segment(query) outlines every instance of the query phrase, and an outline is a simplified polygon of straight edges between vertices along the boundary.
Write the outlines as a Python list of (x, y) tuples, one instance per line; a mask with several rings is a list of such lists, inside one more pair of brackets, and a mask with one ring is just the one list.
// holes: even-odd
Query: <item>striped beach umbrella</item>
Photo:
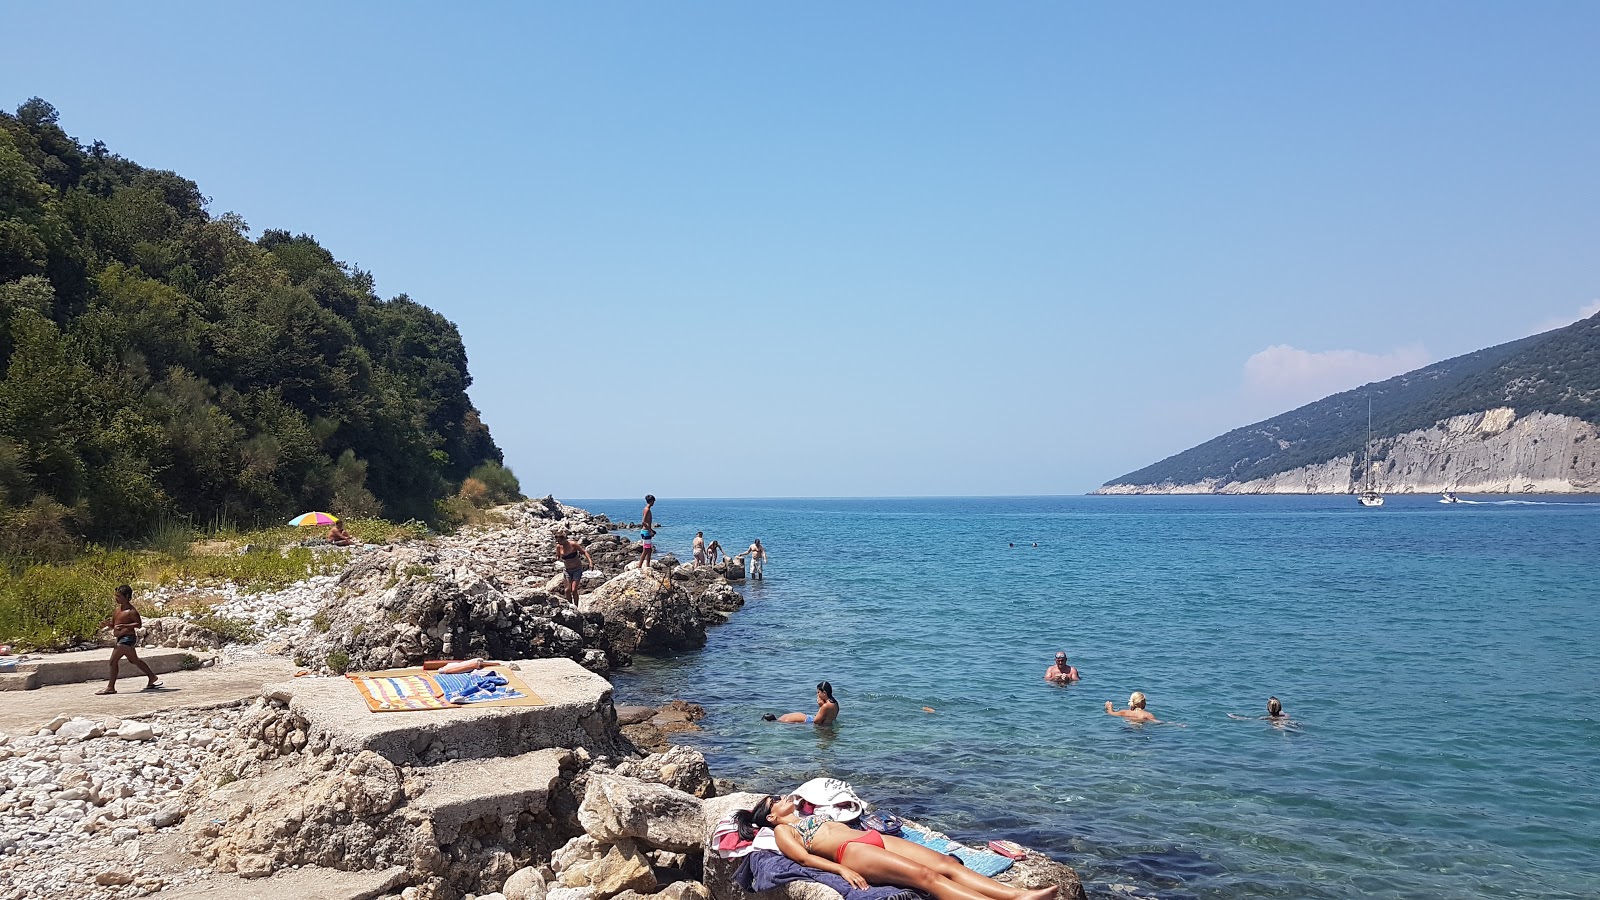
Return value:
[(305, 526), (314, 526), (331, 525), (338, 521), (337, 517), (325, 512), (307, 512), (290, 520), (289, 525), (298, 527)]

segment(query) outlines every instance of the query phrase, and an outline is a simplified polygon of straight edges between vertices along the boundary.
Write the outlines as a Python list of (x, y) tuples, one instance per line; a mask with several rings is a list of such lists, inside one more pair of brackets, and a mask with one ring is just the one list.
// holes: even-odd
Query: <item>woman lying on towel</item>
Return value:
[(967, 869), (956, 859), (908, 841), (874, 831), (861, 831), (820, 816), (800, 817), (792, 799), (770, 796), (757, 803), (753, 809), (734, 813), (741, 839), (753, 840), (759, 828), (773, 828), (779, 850), (797, 863), (843, 877), (851, 886), (888, 885), (919, 890), (938, 900), (1052, 900), (1059, 890), (1053, 886), (1027, 890), (1011, 887)]

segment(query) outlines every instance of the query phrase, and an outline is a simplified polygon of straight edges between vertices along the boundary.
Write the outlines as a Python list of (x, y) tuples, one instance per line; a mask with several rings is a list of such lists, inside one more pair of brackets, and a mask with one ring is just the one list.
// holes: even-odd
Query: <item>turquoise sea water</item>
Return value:
[[(620, 703), (680, 697), (706, 705), (705, 730), (692, 739), (718, 773), (757, 790), (778, 789), (822, 773), (845, 778), (875, 804), (971, 839), (1004, 836), (1074, 864), (1095, 897), (1600, 897), (1600, 540), (1600, 499), (1441, 505), (1431, 497), (1391, 497), (1383, 509), (1361, 510), (1350, 497), (987, 498), (983, 499), (660, 501), (660, 545), (685, 559), (695, 530), (739, 550), (757, 536), (769, 547), (768, 580), (742, 586), (748, 604), (697, 653), (640, 662), (614, 679)], [(842, 708), (836, 729), (763, 723), (760, 713), (812, 709), (818, 680), (832, 681)], [(1177, 725), (1130, 726), (1102, 711), (1137, 689), (1149, 694), (1151, 712)], [(1279, 696), (1301, 729), (1227, 719), (1227, 713), (1262, 715), (1268, 694)], [(1041, 680), (1055, 650), (1064, 648), (1084, 678), (1068, 688)], [(612, 517), (637, 518), (638, 501), (575, 501)]]

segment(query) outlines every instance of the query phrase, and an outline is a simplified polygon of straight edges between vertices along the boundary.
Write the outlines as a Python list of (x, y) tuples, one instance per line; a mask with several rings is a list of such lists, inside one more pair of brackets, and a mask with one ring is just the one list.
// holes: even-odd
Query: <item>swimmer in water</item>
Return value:
[(1228, 713), (1230, 719), (1250, 721), (1255, 720), (1265, 720), (1270, 722), (1276, 727), (1298, 727), (1298, 723), (1291, 719), (1289, 715), (1283, 709), (1281, 701), (1276, 696), (1270, 696), (1267, 703), (1267, 716), (1244, 716)]
[(776, 716), (770, 713), (763, 715), (763, 720), (800, 724), (814, 724), (820, 726), (831, 724), (837, 718), (840, 706), (833, 694), (833, 689), (829, 681), (818, 683), (816, 697), (818, 709), (814, 715), (801, 712), (794, 712)]
[(1112, 701), (1105, 701), (1105, 712), (1110, 715), (1121, 717), (1131, 722), (1140, 723), (1162, 724), (1160, 720), (1146, 710), (1147, 697), (1141, 692), (1137, 690), (1130, 695), (1127, 708), (1123, 710), (1114, 709)]

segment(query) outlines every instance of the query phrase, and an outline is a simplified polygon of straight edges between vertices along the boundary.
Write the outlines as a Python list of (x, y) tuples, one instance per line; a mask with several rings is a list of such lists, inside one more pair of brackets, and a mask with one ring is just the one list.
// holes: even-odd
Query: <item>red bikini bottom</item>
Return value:
[(883, 848), (884, 844), (881, 834), (874, 830), (867, 830), (861, 834), (841, 844), (836, 851), (836, 863), (842, 864), (842, 858), (846, 848), (852, 843), (860, 842)]

